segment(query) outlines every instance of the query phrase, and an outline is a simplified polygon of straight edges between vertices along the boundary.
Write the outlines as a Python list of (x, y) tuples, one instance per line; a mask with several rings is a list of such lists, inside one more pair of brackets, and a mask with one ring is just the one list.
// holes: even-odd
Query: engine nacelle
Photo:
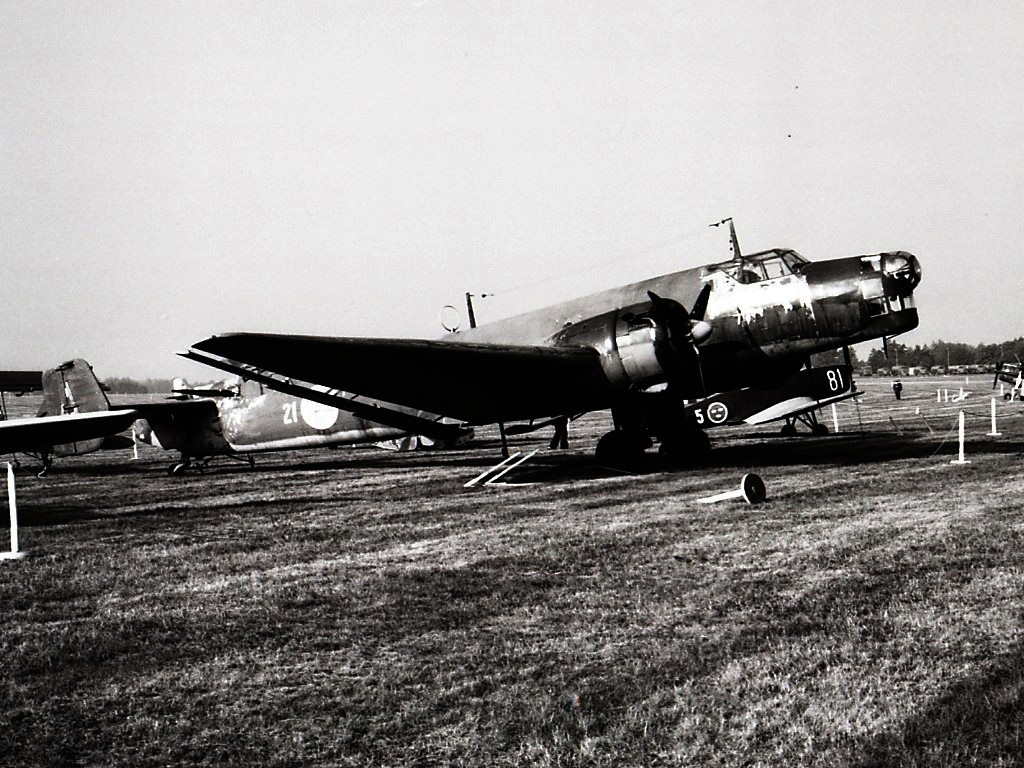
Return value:
[(644, 314), (617, 310), (594, 317), (568, 327), (561, 332), (555, 341), (559, 344), (594, 347), (600, 354), (602, 367), (607, 378), (614, 386), (634, 390), (641, 390), (670, 380), (689, 371), (696, 371), (696, 356), (685, 330), (676, 331)]

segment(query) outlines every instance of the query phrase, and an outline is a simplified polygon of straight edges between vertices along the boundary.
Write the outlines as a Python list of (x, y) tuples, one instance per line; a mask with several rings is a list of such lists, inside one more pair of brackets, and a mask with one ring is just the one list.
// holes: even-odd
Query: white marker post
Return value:
[(987, 434), (990, 436), (1001, 436), (1001, 433), (997, 431), (996, 406), (996, 400), (993, 396), (991, 399), (991, 431)]
[(138, 446), (137, 437), (135, 429), (133, 424), (132, 430), (133, 450), (133, 460), (138, 460)]
[(961, 464), (971, 463), (965, 459), (964, 444), (964, 431), (965, 418), (963, 410), (959, 411), (959, 458), (950, 462), (953, 464)]
[(833, 431), (838, 434), (839, 430), (839, 425), (836, 404), (832, 402), (831, 408), (832, 412), (833, 424)]
[(14, 472), (12, 463), (7, 462), (8, 476), (8, 491), (10, 515), (10, 523), (11, 551), (0, 553), (0, 560), (14, 560), (23, 558), (25, 553), (19, 550), (16, 497)]
[(739, 489), (725, 492), (699, 499), (697, 503), (708, 504), (731, 499), (742, 498), (749, 504), (758, 504), (764, 501), (766, 497), (766, 488), (762, 479), (757, 474), (749, 473), (743, 476)]
[(941, 389), (937, 389), (937, 402), (941, 403), (942, 398), (941, 397)]

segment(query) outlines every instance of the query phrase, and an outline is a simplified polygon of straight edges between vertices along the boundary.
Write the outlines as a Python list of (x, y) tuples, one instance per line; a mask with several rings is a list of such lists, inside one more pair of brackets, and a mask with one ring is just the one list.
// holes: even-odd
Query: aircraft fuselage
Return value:
[(911, 293), (921, 277), (918, 259), (905, 251), (809, 263), (791, 251), (775, 250), (751, 255), (739, 260), (704, 266), (656, 277), (449, 335), (447, 340), (471, 343), (510, 343), (542, 345), (590, 345), (601, 353), (607, 376), (639, 389), (660, 379), (657, 360), (643, 360), (645, 333), (654, 341), (654, 328), (636, 327), (636, 317), (651, 307), (650, 292), (688, 306), (693, 303), (707, 283), (711, 285), (704, 321), (711, 327), (699, 350), (707, 390), (721, 390), (763, 381), (777, 371), (781, 377), (797, 369), (812, 354), (911, 330), (919, 324)]

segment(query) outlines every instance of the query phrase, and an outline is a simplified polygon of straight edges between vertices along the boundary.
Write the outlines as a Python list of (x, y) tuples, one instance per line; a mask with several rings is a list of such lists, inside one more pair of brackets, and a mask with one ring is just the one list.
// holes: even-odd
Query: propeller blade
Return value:
[(706, 282), (702, 288), (690, 312), (691, 317), (699, 321), (703, 321), (706, 311), (710, 295), (713, 287), (711, 282)]

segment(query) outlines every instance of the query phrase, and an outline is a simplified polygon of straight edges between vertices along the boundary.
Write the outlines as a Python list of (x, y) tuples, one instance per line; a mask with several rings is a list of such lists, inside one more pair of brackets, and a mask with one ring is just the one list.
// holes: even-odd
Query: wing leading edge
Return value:
[(212, 336), (193, 345), (191, 349), (220, 360), (222, 368), (233, 363), (235, 371), (269, 372), (289, 380), (293, 379), (389, 403), (458, 419), (472, 425), (582, 412), (591, 403), (606, 402), (608, 387), (597, 350), (590, 348), (499, 345), (428, 340), (333, 337), (240, 333)]

